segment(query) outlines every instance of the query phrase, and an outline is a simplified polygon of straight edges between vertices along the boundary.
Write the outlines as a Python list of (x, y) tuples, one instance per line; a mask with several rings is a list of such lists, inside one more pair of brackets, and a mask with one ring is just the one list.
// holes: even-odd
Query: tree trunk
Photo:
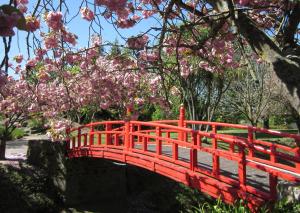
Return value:
[(5, 158), (6, 143), (6, 140), (5, 139), (1, 139), (0, 142), (0, 160), (4, 160)]
[(298, 132), (300, 135), (300, 115), (296, 112), (298, 111), (294, 110), (295, 109), (291, 107), (290, 110), (291, 108), (291, 113), (295, 122), (297, 126)]
[(263, 128), (267, 129), (271, 128), (269, 126), (269, 117), (265, 117), (263, 120)]

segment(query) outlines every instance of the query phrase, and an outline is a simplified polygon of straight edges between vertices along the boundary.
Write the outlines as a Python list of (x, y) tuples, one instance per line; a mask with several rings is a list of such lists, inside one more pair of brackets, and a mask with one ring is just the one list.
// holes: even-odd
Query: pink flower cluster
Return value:
[(88, 21), (92, 21), (94, 18), (94, 14), (89, 8), (85, 7), (84, 7), (80, 9), (81, 15), (82, 18), (87, 20)]
[(126, 8), (127, 0), (95, 0), (95, 4), (99, 6), (105, 6), (110, 10), (112, 11), (123, 10)]
[(18, 0), (16, 1), (17, 7), (17, 9), (22, 13), (26, 13), (28, 8), (27, 9), (28, 0)]
[(26, 19), (26, 28), (29, 32), (33, 32), (40, 28), (40, 21), (35, 17), (31, 16), (27, 16)]
[(136, 37), (132, 37), (127, 40), (127, 44), (129, 48), (134, 49), (143, 49), (145, 46), (147, 42), (149, 37), (147, 35), (143, 35), (143, 36)]
[(14, 36), (15, 34), (15, 32), (13, 30), (14, 27), (16, 27), (18, 20), (22, 18), (21, 17), (18, 13), (14, 12), (10, 14), (4, 13), (4, 12), (1, 8), (0, 11), (0, 36), (6, 37), (7, 36)]
[(62, 29), (63, 25), (62, 16), (63, 16), (61, 12), (56, 12), (50, 11), (46, 16), (46, 22), (48, 26), (52, 29), (56, 31)]

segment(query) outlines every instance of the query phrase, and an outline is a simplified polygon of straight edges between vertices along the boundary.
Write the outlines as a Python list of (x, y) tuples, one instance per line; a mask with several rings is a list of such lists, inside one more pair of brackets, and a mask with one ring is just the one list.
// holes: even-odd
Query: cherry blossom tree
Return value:
[[(193, 69), (193, 56), (198, 59), (197, 69), (220, 74), (237, 68), (241, 65), (235, 59), (236, 49), (243, 50), (248, 43), (251, 47), (255, 56), (244, 51), (243, 58), (255, 57), (259, 60), (264, 60), (271, 64), (271, 71), (277, 85), (281, 87), (284, 94), (294, 109), (300, 114), (299, 38), (300, 2), (289, 0), (255, 1), (237, 0), (142, 0), (137, 1), (117, 0), (83, 0), (77, 14), (90, 24), (90, 30), (95, 26), (102, 27), (98, 17), (102, 16), (118, 30), (134, 28), (138, 24), (151, 19), (158, 23), (137, 35), (126, 38), (127, 42), (121, 47), (131, 49), (133, 57), (120, 60), (116, 58), (109, 58), (100, 51), (101, 47), (111, 44), (101, 39), (101, 33), (94, 30), (97, 35), (90, 39), (89, 45), (83, 49), (76, 46), (78, 37), (66, 26), (74, 18), (69, 16), (69, 1), (62, 0), (58, 2), (37, 0), (31, 13), (27, 9), (29, 0), (7, 0), (7, 4), (0, 7), (0, 35), (3, 39), (4, 55), (0, 65), (1, 70), (6, 79), (10, 68), (20, 75), (20, 82), (25, 81), (33, 94), (29, 109), (34, 112), (39, 111), (49, 117), (61, 116), (66, 112), (77, 109), (90, 103), (104, 109), (117, 104), (121, 106), (130, 106), (141, 103), (145, 100), (163, 102), (158, 98), (159, 90), (163, 91), (164, 98), (168, 100), (169, 92), (165, 73), (172, 72), (171, 67), (177, 67), (183, 77), (188, 77)], [(25, 68), (20, 64), (26, 57), (20, 54), (14, 57), (17, 66), (13, 64), (9, 56), (12, 40), (16, 30), (25, 30), (29, 33), (26, 40), (27, 46), (27, 59)], [(166, 55), (172, 55), (176, 60), (168, 61)], [(3, 103), (10, 95), (1, 97)], [(3, 87), (7, 81), (2, 81)]]

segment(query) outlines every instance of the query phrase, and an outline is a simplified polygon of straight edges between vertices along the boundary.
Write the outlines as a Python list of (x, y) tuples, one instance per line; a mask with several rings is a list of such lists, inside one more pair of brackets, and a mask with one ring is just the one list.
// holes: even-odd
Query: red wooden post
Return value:
[(94, 145), (94, 126), (92, 126), (90, 127), (89, 138), (89, 144), (90, 146)]
[(102, 137), (101, 133), (98, 133), (98, 145), (101, 145), (102, 140), (101, 136)]
[(193, 146), (190, 150), (190, 169), (194, 171), (197, 166), (198, 161), (197, 158), (197, 148), (194, 146), (197, 146), (197, 141), (198, 137), (197, 136), (197, 132), (193, 132), (192, 135), (192, 142)]
[(126, 115), (127, 117), (125, 121), (124, 128), (124, 145), (126, 150), (128, 150), (130, 146), (130, 117), (129, 117), (131, 114), (131, 110), (128, 106), (126, 110)]
[(119, 136), (116, 132), (116, 134), (114, 134), (114, 138), (115, 146), (119, 146)]
[(241, 144), (239, 147), (239, 157), (240, 157), (238, 165), (238, 174), (239, 178), (240, 186), (243, 190), (245, 190), (246, 182), (246, 158), (245, 149)]
[[(106, 133), (106, 140), (105, 144), (107, 145), (111, 145), (112, 144), (112, 140), (111, 133)], [(105, 129), (105, 131), (111, 131), (112, 129), (112, 124), (108, 123), (107, 122)]]
[[(271, 198), (272, 200), (276, 200), (277, 198), (277, 189), (278, 177), (276, 176), (271, 173), (270, 172), (269, 177), (270, 192)], [(276, 148), (273, 142), (270, 148), (270, 160), (272, 163), (276, 163), (276, 158), (275, 151), (276, 153)]]
[[(183, 105), (181, 105), (180, 110), (178, 125), (178, 127), (184, 127), (185, 113), (185, 109)], [(178, 134), (178, 140), (183, 141), (184, 139), (183, 131), (182, 133), (181, 130)]]
[(87, 146), (87, 133), (85, 133), (84, 136), (84, 146)]
[[(81, 128), (78, 128), (77, 133), (77, 144), (79, 148), (81, 145)], [(73, 148), (74, 148), (74, 147), (73, 146)]]
[(199, 134), (197, 134), (197, 146), (200, 147), (202, 146), (202, 136)]
[(253, 134), (253, 129), (250, 125), (248, 128), (248, 142), (250, 146), (249, 147), (249, 158), (252, 158), (254, 156), (253, 147), (254, 146), (253, 139), (254, 139)]
[(147, 151), (147, 139), (144, 135), (144, 137), (142, 137), (142, 142), (143, 144), (142, 143), (143, 147), (143, 151)]
[[(162, 141), (160, 139), (156, 138), (156, 153), (157, 155), (161, 155), (162, 153)], [(156, 137), (161, 137), (162, 133), (161, 135), (161, 129), (160, 127), (156, 127)]]
[(130, 121), (125, 121), (125, 128), (124, 141), (125, 149), (127, 150), (129, 149), (130, 137)]
[(129, 126), (130, 130), (129, 142), (130, 148), (134, 149), (133, 148), (135, 147), (134, 142), (134, 138), (133, 134), (134, 130), (134, 126), (131, 122), (130, 124), (130, 128)]
[(276, 158), (275, 151), (276, 153), (276, 148), (273, 142), (270, 148), (270, 160), (272, 163), (276, 163)]
[(278, 177), (274, 175), (271, 173), (269, 173), (269, 177), (270, 195), (272, 200), (276, 200), (277, 198), (277, 191)]
[[(185, 109), (183, 105), (184, 104), (182, 104), (179, 111), (180, 112), (179, 116), (178, 127), (184, 127), (185, 113)], [(178, 144), (174, 143), (173, 144), (172, 148), (173, 158), (174, 160), (178, 160)], [(178, 131), (178, 140), (183, 141), (184, 141), (183, 131), (182, 133), (182, 131)]]
[[(216, 152), (213, 152), (213, 174), (217, 176), (219, 175), (220, 170), (220, 166), (219, 157)], [(214, 151), (216, 151), (218, 147), (217, 143), (217, 139), (216, 138), (212, 138), (212, 147)], [(215, 136), (217, 133), (216, 126), (214, 125), (212, 125), (212, 132)]]
[(74, 136), (72, 139), (72, 149), (74, 149), (76, 145), (76, 138)]
[[(141, 129), (141, 125), (138, 125), (137, 128), (137, 130), (140, 134)], [(142, 136), (138, 136), (138, 142), (141, 142), (142, 140)]]
[(167, 138), (170, 138), (171, 137), (170, 133), (171, 132), (167, 130), (166, 135)]

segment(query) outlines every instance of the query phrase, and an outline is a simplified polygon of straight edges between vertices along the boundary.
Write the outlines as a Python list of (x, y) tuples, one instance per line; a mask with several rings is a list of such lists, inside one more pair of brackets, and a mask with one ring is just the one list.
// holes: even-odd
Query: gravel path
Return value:
[(6, 148), (6, 154), (5, 152), (6, 159), (13, 160), (25, 160), (28, 148), (28, 141), (31, 140), (44, 140), (49, 138), (45, 135), (28, 135), (30, 136), (26, 136), (20, 139), (18, 139), (11, 141), (7, 141)]

